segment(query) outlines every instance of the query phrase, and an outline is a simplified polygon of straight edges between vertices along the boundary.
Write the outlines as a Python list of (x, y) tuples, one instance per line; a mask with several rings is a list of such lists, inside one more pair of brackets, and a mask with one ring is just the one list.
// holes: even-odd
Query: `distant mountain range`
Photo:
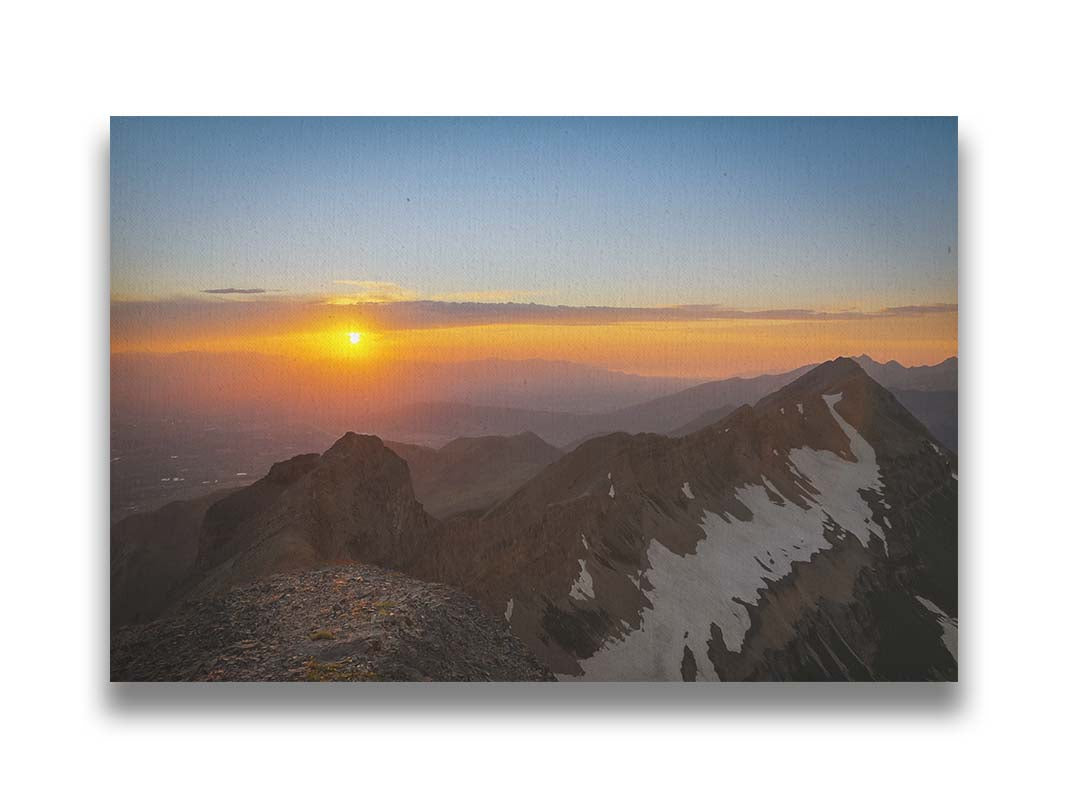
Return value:
[(711, 409), (730, 408), (755, 401), (765, 394), (784, 385), (808, 368), (802, 368), (785, 374), (706, 382), (675, 393), (611, 411), (592, 414), (581, 414), (448, 403), (421, 403), (405, 406), (393, 412), (368, 419), (368, 429), (407, 441), (446, 441), (459, 436), (512, 435), (529, 431), (555, 446), (568, 449), (593, 436), (616, 432), (667, 432), (691, 422)]
[[(442, 444), (454, 438), (532, 432), (553, 445), (568, 450), (594, 436), (615, 432), (638, 433), (643, 432), (683, 435), (711, 424), (741, 405), (752, 404), (811, 369), (810, 365), (786, 373), (748, 378), (736, 378), (705, 382), (674, 393), (611, 411), (582, 414), (511, 408), (478, 406), (459, 403), (418, 403), (369, 419), (364, 429), (404, 441)], [(894, 361), (882, 364), (865, 355), (854, 360), (873, 378), (896, 393), (903, 404), (940, 436), (942, 441), (955, 451), (957, 445), (955, 396), (957, 380), (957, 359), (953, 357), (935, 366), (904, 367)]]
[(882, 364), (865, 355), (854, 359), (870, 376), (882, 385), (892, 390), (897, 399), (935, 434), (938, 439), (954, 451), (958, 451), (958, 358), (952, 357), (936, 365), (928, 366), (905, 367), (894, 361)]
[[(255, 392), (261, 369), (270, 375), (277, 364), (252, 358), (251, 363), (220, 357), (236, 371), (217, 376), (218, 363), (202, 360), (203, 354), (187, 354), (171, 364), (183, 378), (176, 386), (173, 372), (161, 370), (162, 385), (144, 384), (161, 398), (179, 397), (201, 378), (220, 382), (201, 388), (209, 397), (234, 391), (242, 395), (219, 414), (127, 414), (118, 409), (112, 419), (112, 520), (157, 507), (168, 501), (192, 499), (209, 490), (246, 485), (276, 461), (299, 453), (324, 450), (345, 427), (375, 434), (393, 442), (439, 448), (458, 438), (509, 437), (531, 432), (555, 448), (569, 451), (590, 438), (612, 432), (651, 432), (680, 437), (718, 421), (743, 404), (752, 404), (811, 368), (806, 367), (784, 374), (706, 382), (619, 408), (586, 414), (569, 411), (476, 405), (461, 402), (411, 403), (386, 413), (354, 414), (339, 411), (326, 427), (309, 423), (299, 402), (274, 418), (259, 409), (237, 414), (242, 402), (263, 397)], [(894, 362), (882, 364), (862, 355), (855, 360), (888, 389), (950, 449), (957, 450), (956, 358), (935, 366), (905, 368)], [(492, 374), (493, 380), (470, 392), (473, 397), (503, 381), (504, 365), (512, 364), (510, 392), (520, 393), (534, 387), (559, 393), (554, 407), (566, 407), (582, 389), (589, 368), (558, 362), (480, 362), (460, 368), (453, 377)], [(411, 449), (415, 485), (421, 501), (438, 513), (450, 512), (430, 495), (436, 479), (426, 473), (432, 463), (447, 463), (428, 455), (417, 461)], [(130, 382), (131, 359), (116, 359), (117, 385)], [(301, 396), (320, 397), (325, 388), (311, 380)], [(337, 400), (328, 397), (308, 413), (311, 420)], [(639, 377), (603, 371), (607, 384)], [(154, 369), (134, 372), (149, 381), (163, 362), (149, 359)], [(502, 490), (515, 488), (506, 471), (500, 475)], [(660, 379), (650, 379), (641, 391), (650, 391)], [(263, 401), (267, 407), (278, 398), (269, 393)], [(483, 499), (498, 499), (499, 492), (489, 491)], [(485, 453), (486, 464), (493, 464), (493, 455)], [(531, 382), (526, 373), (540, 375)], [(623, 391), (618, 399), (634, 396)], [(446, 487), (440, 497), (452, 494)], [(517, 476), (530, 477), (520, 469)]]
[(850, 359), (819, 366), (751, 407), (745, 406), (714, 425), (679, 439), (650, 434), (615, 434), (590, 440), (538, 475), (513, 496), (478, 519), (455, 519), (444, 546), (424, 558), (420, 568), (461, 586), (509, 621), (515, 631), (557, 675), (599, 680), (672, 679), (951, 679), (955, 677), (956, 559), (956, 459), (897, 400)]
[[(878, 679), (956, 679), (957, 458), (896, 397), (850, 359), (837, 359), (795, 376), (717, 421), (679, 437), (619, 432), (592, 438), (565, 454), (533, 435), (454, 442), (438, 450), (395, 444), (395, 451), (375, 436), (345, 435), (321, 455), (302, 455), (277, 464), (250, 486), (123, 519), (112, 530), (112, 618), (115, 647), (153, 648), (153, 638), (171, 635), (156, 618), (190, 613), (190, 607), (280, 572), (298, 573), (353, 561), (402, 570), (415, 578), (458, 586), (505, 623), (536, 657), (560, 678), (645, 680)], [(752, 389), (750, 381), (694, 390), (711, 405)], [(288, 615), (301, 608), (300, 587), (282, 594), (263, 594)], [(688, 398), (634, 411), (632, 419), (650, 419), (691, 402)], [(352, 654), (369, 647), (352, 631)], [(425, 512), (420, 496), (440, 512), (442, 519)], [(157, 666), (154, 678), (181, 677)], [(773, 386), (782, 376), (754, 380)]]
[(864, 354), (853, 359), (875, 380), (887, 388), (917, 391), (956, 391), (958, 387), (958, 357), (951, 357), (936, 365), (925, 366), (905, 367), (892, 360), (886, 363), (880, 363)]
[(386, 445), (404, 459), (409, 466), (414, 492), (427, 511), (438, 518), (444, 518), (459, 512), (489, 508), (505, 498), (542, 469), (563, 455), (562, 451), (548, 444), (534, 434), (528, 432), (512, 436), (491, 436), (455, 439), (440, 449), (386, 441)]
[(662, 396), (699, 383), (701, 379), (636, 375), (573, 362), (537, 360), (484, 360), (453, 363), (407, 362), (384, 359), (367, 363), (348, 364), (334, 360), (293, 359), (259, 354), (190, 352), (170, 354), (116, 353), (111, 357), (112, 410), (122, 416), (240, 415), (250, 419), (268, 419), (276, 422), (298, 419), (305, 425), (330, 428), (355, 425), (359, 421), (395, 410), (398, 397), (409, 403), (435, 402), (581, 414), (603, 412)]

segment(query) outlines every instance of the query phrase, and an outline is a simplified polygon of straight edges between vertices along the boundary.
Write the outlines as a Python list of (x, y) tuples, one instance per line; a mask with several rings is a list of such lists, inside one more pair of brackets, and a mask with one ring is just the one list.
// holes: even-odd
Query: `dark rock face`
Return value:
[(323, 454), (301, 455), (275, 465), (265, 478), (223, 497), (167, 506), (154, 513), (127, 518), (116, 529), (118, 537), (113, 536), (112, 573), (112, 624), (146, 621), (190, 596), (202, 596), (278, 572), (305, 570), (333, 563), (359, 561), (402, 569), (433, 539), (435, 523), (415, 500), (406, 463), (375, 438), (348, 433)]
[(546, 466), (559, 459), (563, 452), (529, 432), (511, 436), (486, 436), (456, 439), (439, 449), (389, 442), (385, 443), (409, 464), (414, 492), (428, 512), (440, 519), (459, 513), (487, 509), (506, 498)]
[(422, 582), (401, 574), (362, 564), (278, 575), (183, 605), (177, 613), (148, 624), (118, 628), (112, 634), (112, 681), (537, 681), (554, 679), (500, 620), (487, 616), (469, 597), (450, 587)]
[(955, 458), (887, 391), (847, 358), (816, 367), (779, 391), (679, 440), (655, 435), (614, 434), (586, 442), (485, 515), (449, 520), (440, 548), (431, 548), (414, 568), (422, 574), (463, 586), (488, 608), (506, 616), (516, 634), (558, 675), (600, 680), (701, 679), (736, 680), (955, 680), (957, 524)]
[[(437, 522), (417, 501), (406, 461), (375, 437), (347, 434), (323, 454), (300, 456), (275, 465), (263, 479), (241, 490), (127, 519), (113, 530), (112, 625), (163, 618), (142, 627), (117, 630), (113, 641), (113, 670), (118, 679), (362, 679), (468, 679), (488, 669), (484, 619), (465, 598), (434, 605), (434, 590), (414, 579), (390, 577), (369, 593), (356, 586), (379, 576), (369, 567), (323, 579), (324, 567), (362, 562), (398, 569), (423, 580), (450, 584), (468, 592), (500, 627), (501, 618), (537, 659), (559, 677), (596, 680), (952, 680), (956, 679), (957, 557), (957, 458), (887, 390), (847, 358), (808, 371), (781, 389), (683, 437), (617, 433), (591, 439), (564, 456), (533, 436), (462, 440), (438, 451), (397, 446), (412, 461), (446, 451), (459, 483), (482, 480), (489, 456), (551, 461), (505, 499)], [(400, 616), (387, 661), (370, 665), (382, 636), (369, 616), (353, 629), (350, 611), (367, 603), (414, 603), (412, 613)], [(404, 637), (422, 623), (426, 639)], [(462, 636), (476, 649), (464, 655)], [(307, 627), (326, 632), (311, 640)]]
[(113, 525), (111, 540), (111, 626), (149, 621), (161, 613), (187, 579), (195, 564), (198, 550), (198, 533), (207, 508), (220, 501), (225, 492), (194, 500), (169, 503), (153, 513), (133, 515)]

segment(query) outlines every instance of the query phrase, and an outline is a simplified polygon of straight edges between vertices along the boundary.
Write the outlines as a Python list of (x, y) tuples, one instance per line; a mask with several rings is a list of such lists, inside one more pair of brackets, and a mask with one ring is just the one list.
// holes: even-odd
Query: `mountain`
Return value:
[(196, 591), (202, 593), (279, 571), (295, 571), (343, 561), (360, 561), (401, 569), (411, 563), (433, 534), (434, 522), (414, 497), (407, 464), (377, 438), (348, 433), (321, 455), (303, 455), (275, 465), (265, 478), (216, 502), (207, 511), (202, 522), (194, 574), (201, 581)]
[(925, 391), (956, 391), (958, 387), (958, 357), (951, 357), (936, 365), (905, 367), (894, 360), (884, 363), (878, 362), (865, 354), (852, 359), (871, 377), (886, 388)]
[[(391, 439), (433, 444), (443, 443), (457, 437), (508, 436), (530, 431), (553, 445), (569, 451), (592, 438), (616, 432), (686, 435), (716, 421), (729, 411), (745, 404), (752, 404), (812, 369), (811, 364), (782, 374), (704, 382), (673, 393), (611, 411), (582, 413), (477, 405), (454, 402), (413, 403), (389, 413), (368, 418), (364, 426)], [(956, 450), (956, 408), (950, 399), (956, 393), (958, 360), (954, 357), (934, 366), (905, 367), (894, 361), (883, 364), (863, 355), (855, 361), (875, 380), (898, 395), (898, 399), (924, 423), (943, 436), (943, 443)]]
[(548, 444), (534, 434), (528, 432), (512, 436), (492, 436), (455, 439), (439, 449), (392, 442), (384, 443), (404, 459), (409, 467), (415, 495), (429, 513), (438, 518), (443, 518), (459, 512), (488, 508), (509, 495), (543, 468), (563, 455), (562, 451)]
[[(273, 465), (266, 476), (244, 488), (219, 492), (196, 500), (170, 503), (154, 512), (134, 515), (112, 526), (112, 623), (111, 664), (112, 680), (549, 680), (553, 678), (501, 621), (487, 615), (461, 591), (372, 566), (412, 567), (441, 534), (441, 527), (415, 499), (407, 463), (376, 438), (348, 433), (322, 454), (304, 454)], [(534, 436), (499, 442), (456, 442), (433, 456), (471, 470), (481, 453), (500, 452), (511, 457), (511, 465), (558, 454)]]
[(956, 390), (926, 390), (892, 389), (894, 396), (942, 442), (954, 452), (958, 452), (958, 394)]
[(148, 624), (117, 628), (112, 636), (112, 681), (383, 681), (532, 681), (553, 679), (501, 620), (486, 615), (471, 599), (455, 589), (362, 564), (274, 575), (183, 606), (176, 613)]
[(111, 517), (113, 522), (135, 513), (153, 510), (171, 501), (195, 499), (215, 490), (238, 488), (265, 474), (273, 463), (302, 453), (323, 452), (338, 436), (300, 423), (293, 419), (264, 423), (235, 416), (211, 417), (132, 417), (113, 415), (111, 421)]
[(724, 418), (736, 410), (736, 406), (728, 405), (717, 408), (714, 408), (697, 417), (686, 424), (668, 432), (668, 435), (672, 437), (681, 437), (700, 430), (709, 426)]
[[(536, 657), (558, 677), (579, 679), (860, 680), (956, 679), (957, 460), (920, 421), (851, 359), (820, 364), (762, 399), (685, 436), (615, 433), (590, 439), (563, 456), (534, 435), (460, 440), (438, 450), (397, 444), (403, 458), (376, 437), (347, 434), (321, 455), (305, 454), (278, 463), (252, 485), (130, 517), (113, 527), (112, 580), (113, 666), (119, 675), (253, 678), (321, 674), (315, 664), (331, 664), (325, 674), (348, 679), (369, 673), (399, 675), (401, 659), (370, 665), (363, 642), (381, 638), (377, 629), (338, 629), (349, 650), (310, 650), (298, 632), (335, 628), (354, 596), (342, 591), (326, 609), (319, 570), (360, 562), (405, 571), (420, 586), (445, 582), (470, 594), (489, 615), (501, 618)], [(507, 497), (437, 521), (420, 504), (410, 474), (458, 490), (499, 470), (548, 461)], [(413, 667), (418, 638), (397, 640), (409, 666), (427, 676), (444, 674)], [(385, 585), (359, 596), (371, 603), (394, 603), (392, 589)], [(420, 612), (413, 608), (407, 618), (420, 625)]]
[[(231, 355), (216, 362), (203, 353), (150, 359), (128, 356), (112, 360), (115, 392), (133, 380), (138, 400), (153, 396), (164, 405), (190, 391), (226, 395), (226, 413), (182, 415), (113, 413), (111, 441), (112, 521), (174, 501), (194, 499), (206, 491), (245, 486), (279, 460), (302, 453), (323, 451), (343, 430), (354, 428), (391, 439), (395, 450), (404, 441), (439, 447), (458, 437), (513, 436), (529, 431), (568, 452), (590, 438), (614, 432), (653, 432), (679, 436), (704, 428), (744, 403), (753, 403), (810, 369), (777, 375), (707, 382), (633, 405), (629, 400), (671, 385), (668, 379), (647, 379), (647, 383), (633, 382), (640, 376), (628, 376), (562, 362), (484, 361), (457, 365), (442, 396), (460, 398), (463, 402), (413, 402), (427, 391), (386, 379), (377, 389), (409, 400), (407, 407), (384, 414), (344, 400), (365, 391), (357, 383), (334, 385), (323, 377), (298, 371), (285, 386), (260, 386), (279, 364), (267, 357), (250, 357), (247, 362)], [(932, 367), (903, 367), (893, 361), (883, 365), (863, 355), (862, 365), (953, 451), (957, 445), (955, 357)], [(283, 402), (292, 385), (305, 387), (298, 400), (284, 402), (277, 415), (233, 413), (250, 397), (265, 396)], [(595, 384), (602, 391), (596, 404), (579, 403), (576, 396)], [(165, 380), (155, 381), (152, 365), (172, 367)], [(513, 408), (470, 404), (489, 399), (513, 402)], [(324, 416), (335, 420), (323, 429), (308, 423)], [(410, 460), (418, 491), (421, 475)], [(446, 377), (437, 368), (433, 384)]]
[(390, 439), (428, 443), (441, 442), (457, 437), (497, 435), (507, 436), (529, 431), (555, 446), (570, 450), (589, 438), (615, 432), (646, 432), (665, 433), (687, 425), (711, 410), (756, 402), (760, 397), (785, 385), (810, 368), (806, 367), (788, 373), (706, 382), (675, 393), (608, 412), (581, 414), (511, 408), (476, 406), (459, 403), (416, 403), (367, 421), (367, 430), (374, 430)]
[(508, 495), (563, 453), (532, 434), (455, 440), (439, 450), (397, 443), (383, 444), (379, 438), (348, 433), (321, 455), (304, 454), (273, 465), (266, 476), (243, 488), (226, 490), (193, 500), (170, 503), (154, 512), (129, 516), (113, 525), (111, 574), (112, 622), (117, 625), (150, 621), (184, 597), (200, 596), (276, 572), (296, 571), (338, 562), (357, 561), (404, 569), (438, 532), (437, 522), (423, 509), (422, 499), (440, 516), (491, 506)]
[(409, 403), (442, 402), (465, 405), (556, 411), (566, 413), (598, 413), (644, 401), (691, 386), (700, 379), (637, 375), (566, 361), (492, 359), (455, 363), (413, 362), (379, 359), (361, 362), (357, 366), (329, 358), (316, 359), (283, 357), (263, 354), (190, 352), (165, 354), (115, 352), (111, 358), (112, 411), (119, 418), (144, 417), (155, 418), (232, 416), (282, 427), (289, 420), (300, 420), (304, 425), (332, 430), (360, 425), (367, 430), (381, 428), (361, 424), (371, 419), (384, 418), (395, 409), (397, 397)]
[(299, 571), (336, 563), (359, 561), (400, 569), (408, 565), (436, 534), (436, 523), (415, 499), (407, 464), (377, 438), (348, 433), (321, 455), (303, 454), (274, 465), (265, 477), (242, 489), (188, 503), (172, 503), (152, 513), (131, 516), (112, 528), (112, 625), (147, 621), (186, 598), (203, 596), (274, 573)]
[(593, 427), (606, 432), (653, 433), (666, 433), (692, 422), (697, 417), (719, 408), (754, 403), (767, 394), (780, 388), (811, 369), (810, 365), (785, 373), (746, 378), (735, 378), (706, 382), (672, 394), (597, 416)]
[(199, 528), (207, 509), (229, 493), (223, 491), (192, 500), (172, 502), (152, 513), (134, 514), (112, 525), (111, 540), (111, 620), (114, 625), (149, 621), (161, 613), (189, 576), (197, 557)]
[(434, 447), (441, 446), (457, 438), (470, 438), (490, 436), (515, 436), (528, 431), (557, 446), (564, 444), (589, 432), (591, 415), (500, 407), (478, 406), (459, 403), (436, 402), (410, 404), (388, 414), (363, 420), (363, 430), (376, 432), (385, 439), (394, 442), (413, 442)]
[(411, 389), (404, 396), (418, 393), (425, 399), (477, 405), (583, 414), (598, 413), (647, 400), (694, 385), (699, 379), (631, 374), (573, 362), (536, 359), (518, 360), (486, 359), (454, 364), (420, 364), (412, 373)]
[(515, 633), (560, 677), (621, 680), (893, 680), (956, 679), (957, 461), (914, 416), (852, 360), (840, 359), (818, 366), (751, 406), (745, 405), (720, 422), (679, 439), (659, 435), (618, 433), (590, 440), (539, 473), (511, 497), (481, 516), (457, 516), (411, 567), (416, 573), (459, 585), (508, 621)]
[(935, 434), (939, 440), (955, 452), (958, 448), (958, 358), (952, 357), (936, 365), (905, 367), (895, 361), (880, 363), (865, 355), (854, 359), (873, 379), (893, 392), (897, 399)]
[[(874, 380), (890, 390), (911, 413), (932, 431), (939, 440), (955, 452), (958, 446), (957, 374), (958, 360), (955, 356), (936, 365), (905, 367), (895, 361), (880, 363), (864, 355), (854, 359)], [(696, 431), (723, 418), (738, 405), (759, 399), (741, 394), (735, 402), (718, 407), (713, 406), (671, 431), (647, 422), (644, 426), (628, 424), (616, 429), (631, 432), (645, 430), (653, 432), (666, 432), (672, 436), (682, 436)], [(700, 394), (717, 391), (718, 381), (688, 389), (662, 401), (672, 403), (683, 397), (702, 397), (698, 402), (707, 402)], [(805, 367), (782, 376), (764, 376), (756, 381), (771, 379), (769, 391), (776, 389), (809, 369)], [(642, 405), (655, 407), (659, 400)], [(774, 378), (784, 378), (776, 386)]]

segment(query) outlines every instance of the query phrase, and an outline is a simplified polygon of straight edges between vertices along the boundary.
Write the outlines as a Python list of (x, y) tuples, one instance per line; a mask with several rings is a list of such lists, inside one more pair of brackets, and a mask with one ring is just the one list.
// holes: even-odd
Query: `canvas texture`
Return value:
[(113, 118), (111, 125), (111, 679), (123, 681), (956, 681), (958, 676), (957, 123), (952, 118)]

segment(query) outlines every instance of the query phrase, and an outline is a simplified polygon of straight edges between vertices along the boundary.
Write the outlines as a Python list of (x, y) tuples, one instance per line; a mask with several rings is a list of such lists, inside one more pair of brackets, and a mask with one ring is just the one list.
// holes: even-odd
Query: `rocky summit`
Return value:
[[(682, 435), (612, 433), (587, 440), (566, 455), (533, 436), (460, 440), (437, 451), (397, 445), (400, 455), (376, 437), (346, 434), (324, 453), (302, 455), (279, 463), (251, 486), (124, 519), (112, 532), (113, 677), (124, 680), (301, 680), (334, 679), (532, 680), (549, 676), (580, 680), (955, 680), (957, 676), (957, 457), (894, 395), (848, 358), (816, 366), (751, 405), (746, 404)], [(421, 489), (450, 514), (441, 520), (423, 510), (405, 457), (417, 462)]]
[(470, 598), (458, 590), (367, 565), (348, 565), (274, 576), (184, 604), (176, 613), (144, 625), (125, 626), (112, 633), (112, 681), (540, 681), (553, 679), (501, 620), (486, 615)]

